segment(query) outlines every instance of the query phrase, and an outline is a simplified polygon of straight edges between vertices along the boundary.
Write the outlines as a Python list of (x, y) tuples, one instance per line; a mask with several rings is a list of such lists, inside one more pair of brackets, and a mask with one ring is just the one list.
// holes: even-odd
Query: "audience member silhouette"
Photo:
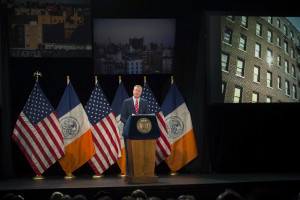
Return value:
[(178, 197), (177, 200), (195, 200), (195, 197), (191, 195), (182, 195)]
[(15, 194), (13, 193), (7, 193), (7, 194), (3, 196), (3, 200), (12, 200), (15, 196)]
[(135, 190), (134, 190), (131, 195), (132, 198), (133, 196), (133, 199), (138, 200), (146, 200), (147, 199), (147, 195), (146, 194), (143, 190), (139, 189)]
[(80, 194), (75, 195), (72, 199), (73, 200), (87, 200), (87, 199), (84, 195)]
[(69, 195), (65, 195), (60, 199), (63, 200), (71, 200), (71, 197)]
[(236, 192), (230, 189), (227, 189), (217, 197), (217, 200), (243, 200), (243, 198)]
[(63, 196), (63, 193), (59, 192), (60, 191), (56, 191), (52, 193), (50, 200), (61, 200)]

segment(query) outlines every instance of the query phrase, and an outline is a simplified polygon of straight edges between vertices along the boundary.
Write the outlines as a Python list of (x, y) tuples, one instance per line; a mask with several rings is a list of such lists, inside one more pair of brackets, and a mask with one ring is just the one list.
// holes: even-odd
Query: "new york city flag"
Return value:
[(68, 175), (88, 161), (91, 157), (95, 155), (95, 150), (89, 121), (84, 109), (78, 98), (78, 97), (70, 81), (69, 82), (64, 93), (62, 98), (57, 108), (57, 112), (62, 132), (65, 148), (65, 156), (59, 160), (59, 162), (64, 171)]
[(184, 101), (182, 96), (174, 83), (173, 83), (166, 96), (161, 108), (164, 115), (169, 137), (169, 141), (171, 145), (171, 155), (165, 160), (172, 172), (178, 171), (180, 169), (192, 160), (198, 156), (197, 146), (196, 145), (192, 123), (190, 113)]

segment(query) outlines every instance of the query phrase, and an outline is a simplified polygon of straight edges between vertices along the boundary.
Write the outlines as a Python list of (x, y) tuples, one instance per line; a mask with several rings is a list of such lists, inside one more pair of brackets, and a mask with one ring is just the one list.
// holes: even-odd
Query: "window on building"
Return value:
[(246, 28), (248, 27), (248, 17), (246, 16), (242, 16), (242, 18), (241, 25)]
[(240, 37), (239, 49), (246, 51), (246, 42), (247, 40), (246, 36), (242, 35)]
[(296, 78), (296, 69), (294, 65), (292, 63), (292, 77), (295, 78)]
[(254, 92), (252, 94), (252, 103), (258, 103), (259, 99), (259, 94), (260, 93)]
[(281, 24), (279, 19), (277, 19), (277, 28), (280, 28)]
[(226, 82), (222, 82), (222, 95), (225, 96), (226, 86)]
[(279, 54), (277, 57), (277, 66), (280, 67), (281, 67), (281, 56)]
[(226, 27), (225, 29), (224, 40), (225, 43), (231, 44), (232, 36), (232, 30)]
[(274, 64), (273, 63), (272, 51), (269, 49), (267, 51), (267, 63), (270, 65)]
[(267, 18), (267, 22), (271, 24), (272, 24), (272, 17), (270, 16), (268, 17)]
[(268, 87), (272, 87), (272, 73), (271, 72), (267, 72), (267, 85)]
[(286, 59), (285, 62), (285, 73), (289, 73), (289, 63)]
[(267, 33), (268, 37), (268, 42), (272, 43), (273, 39), (272, 38), (272, 31), (270, 30), (269, 29)]
[(257, 23), (256, 26), (256, 35), (261, 36), (262, 34), (262, 25), (259, 23)]
[(255, 57), (260, 58), (261, 58), (261, 45), (258, 43), (256, 43), (255, 46)]
[(280, 47), (281, 47), (281, 39), (278, 35), (277, 37), (277, 46)]
[(284, 41), (284, 52), (288, 54), (288, 45), (287, 41)]
[(293, 31), (290, 31), (290, 36), (292, 41), (294, 42), (294, 35)]
[(281, 78), (279, 75), (277, 78), (277, 87), (278, 89), (282, 89), (282, 85)]
[(234, 16), (227, 16), (226, 18), (232, 21), (234, 21)]
[(285, 24), (283, 27), (283, 31), (284, 35), (288, 36), (287, 35), (287, 26)]
[(295, 59), (294, 52), (294, 48), (292, 46), (291, 48), (291, 58)]
[(288, 95), (289, 97), (290, 93), (290, 87), (289, 89), (290, 85), (289, 87), (289, 81), (286, 80), (285, 83), (285, 87), (286, 95)]
[(244, 76), (244, 60), (240, 59), (238, 59), (237, 64), (236, 75), (240, 76)]
[(254, 71), (253, 80), (255, 82), (260, 82), (260, 67), (255, 65), (254, 67)]
[(233, 104), (234, 103), (241, 103), (242, 92), (242, 88), (240, 87), (235, 87), (234, 94)]
[(297, 99), (297, 92), (296, 85), (293, 85), (292, 89), (293, 91), (293, 98), (296, 99)]
[(229, 55), (224, 53), (222, 53), (221, 58), (221, 64), (222, 70), (227, 71), (228, 71), (229, 61)]
[(297, 40), (297, 46), (300, 46), (300, 39), (298, 37)]
[(269, 103), (273, 102), (272, 101), (272, 97), (268, 96), (266, 98), (266, 102)]

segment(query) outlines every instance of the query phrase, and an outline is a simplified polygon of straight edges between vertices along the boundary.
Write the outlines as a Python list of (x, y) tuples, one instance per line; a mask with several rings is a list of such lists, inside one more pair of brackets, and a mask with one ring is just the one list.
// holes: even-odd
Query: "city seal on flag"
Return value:
[(76, 136), (80, 129), (80, 127), (79, 123), (77, 119), (73, 117), (66, 117), (61, 120), (61, 127), (64, 140), (65, 139), (71, 139)]
[(119, 138), (122, 139), (123, 137), (123, 130), (124, 126), (123, 122), (119, 120), (118, 122), (117, 120), (117, 124), (119, 131)]
[(137, 125), (136, 123), (138, 131), (143, 134), (147, 134), (151, 131), (152, 127), (152, 124), (150, 120), (146, 118), (141, 118), (137, 121)]
[(171, 139), (175, 139), (179, 137), (183, 134), (184, 127), (184, 123), (183, 122), (179, 117), (175, 116), (171, 116), (166, 119), (166, 125), (168, 132), (170, 140)]

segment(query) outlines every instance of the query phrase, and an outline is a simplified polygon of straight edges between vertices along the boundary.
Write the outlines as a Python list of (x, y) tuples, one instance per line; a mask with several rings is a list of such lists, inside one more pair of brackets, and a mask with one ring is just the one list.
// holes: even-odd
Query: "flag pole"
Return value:
[(172, 85), (174, 81), (173, 76), (171, 76), (171, 85)]
[(144, 85), (146, 82), (146, 76), (144, 76)]
[(95, 74), (95, 86), (98, 82), (98, 78)]
[(121, 76), (119, 76), (119, 85), (121, 82)]
[[(67, 175), (63, 178), (66, 179), (73, 179), (77, 177), (75, 176), (71, 173)], [(68, 75), (67, 77), (67, 85), (68, 85), (70, 81), (70, 77)]]
[[(42, 76), (41, 72), (37, 71), (35, 73), (34, 71), (33, 77), (34, 75), (36, 79), (36, 83), (38, 83), (39, 77), (39, 76), (42, 77)], [(46, 179), (41, 175), (37, 175), (32, 178), (35, 180), (41, 180)]]

